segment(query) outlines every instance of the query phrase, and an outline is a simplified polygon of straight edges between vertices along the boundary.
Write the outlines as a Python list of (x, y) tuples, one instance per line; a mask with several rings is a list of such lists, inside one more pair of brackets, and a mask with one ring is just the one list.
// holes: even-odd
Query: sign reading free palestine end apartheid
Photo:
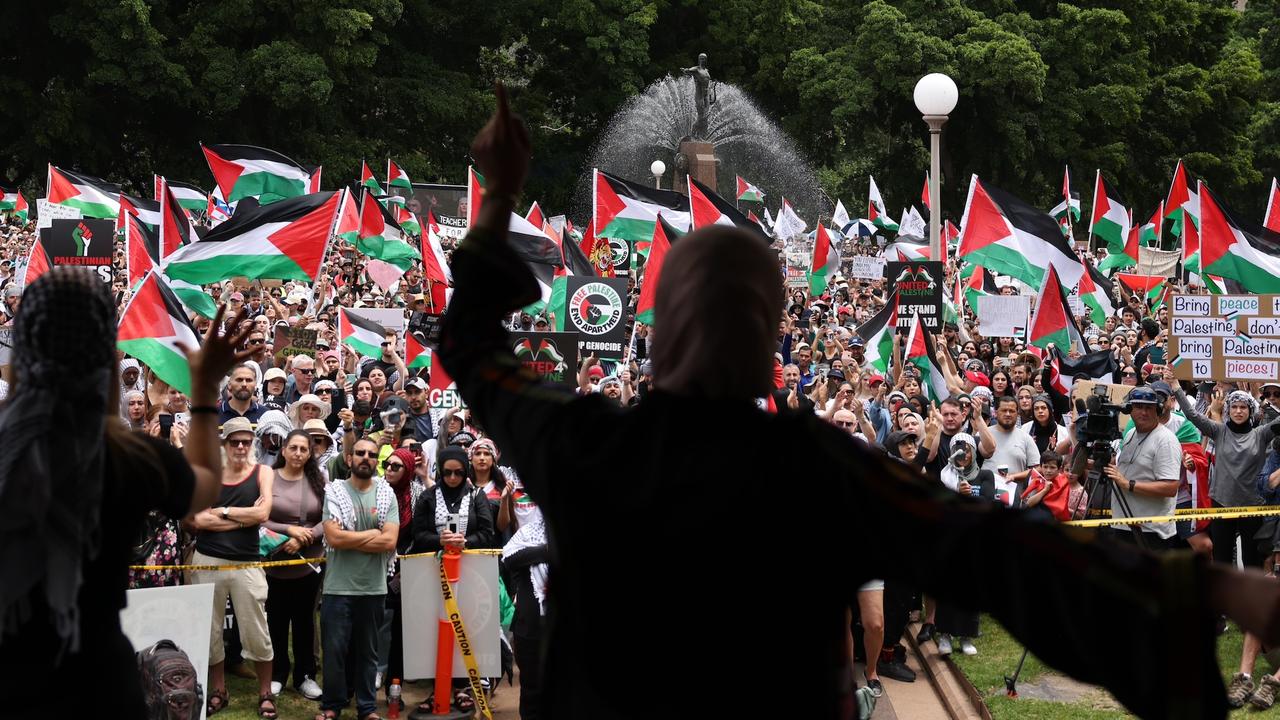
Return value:
[(579, 276), (571, 276), (566, 279), (565, 329), (578, 332), (578, 354), (584, 357), (593, 353), (600, 359), (618, 361), (622, 359), (625, 348), (625, 329), (627, 302), (627, 280), (623, 278), (603, 278)]
[(1167, 356), (1177, 378), (1189, 380), (1252, 381), (1277, 381), (1280, 377), (1280, 295), (1172, 295), (1171, 300), (1170, 327)]

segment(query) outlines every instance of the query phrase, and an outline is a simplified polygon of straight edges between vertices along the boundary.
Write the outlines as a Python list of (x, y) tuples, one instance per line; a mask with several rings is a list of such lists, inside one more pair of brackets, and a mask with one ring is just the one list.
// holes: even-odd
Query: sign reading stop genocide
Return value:
[(1274, 381), (1280, 379), (1280, 295), (1173, 295), (1171, 299), (1170, 328), (1167, 353), (1177, 378), (1189, 380)]

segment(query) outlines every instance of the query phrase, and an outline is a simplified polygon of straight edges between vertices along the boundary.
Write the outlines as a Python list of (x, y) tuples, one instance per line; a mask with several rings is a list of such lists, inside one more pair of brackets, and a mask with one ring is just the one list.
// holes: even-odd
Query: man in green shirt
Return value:
[(324, 656), (324, 691), (320, 701), (321, 718), (336, 718), (349, 701), (345, 667), (350, 649), (356, 665), (354, 670), (357, 716), (363, 718), (376, 713), (376, 694), (377, 636), (384, 619), (388, 567), (394, 556), (399, 527), (399, 509), (394, 493), (386, 481), (375, 475), (379, 446), (368, 438), (354, 442), (346, 461), (351, 470), (350, 479), (333, 481), (327, 488), (323, 515), (327, 562), (321, 606), (321, 626)]

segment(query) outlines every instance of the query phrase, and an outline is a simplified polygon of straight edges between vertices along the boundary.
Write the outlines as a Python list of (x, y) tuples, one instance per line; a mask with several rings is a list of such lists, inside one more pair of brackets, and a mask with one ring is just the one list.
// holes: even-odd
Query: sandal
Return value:
[(338, 714), (332, 710), (325, 710), (316, 714), (314, 720), (337, 720)]
[(455, 708), (464, 712), (469, 712), (475, 710), (475, 701), (468, 691), (464, 690), (457, 690), (454, 694), (453, 703)]
[(229, 698), (225, 689), (220, 690), (212, 690), (209, 695), (206, 705), (206, 717), (211, 716), (227, 708), (229, 702)]
[[(259, 717), (269, 720), (275, 720), (278, 716), (277, 709), (272, 695), (268, 694), (260, 695), (258, 710)], [(269, 704), (269, 710), (267, 707)]]

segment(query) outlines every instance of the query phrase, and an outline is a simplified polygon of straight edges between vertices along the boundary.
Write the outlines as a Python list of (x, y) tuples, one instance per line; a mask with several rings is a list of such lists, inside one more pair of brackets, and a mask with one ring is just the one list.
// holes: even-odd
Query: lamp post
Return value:
[(929, 127), (931, 146), (931, 167), (929, 187), (931, 203), (929, 225), (930, 257), (936, 260), (945, 259), (941, 244), (940, 159), (940, 132), (950, 113), (955, 107), (958, 99), (958, 90), (954, 81), (947, 75), (940, 73), (931, 73), (921, 78), (915, 86), (913, 93), (914, 102)]
[(661, 189), (661, 180), (666, 170), (665, 163), (661, 160), (654, 160), (650, 166), (650, 173), (654, 176), (656, 189)]

